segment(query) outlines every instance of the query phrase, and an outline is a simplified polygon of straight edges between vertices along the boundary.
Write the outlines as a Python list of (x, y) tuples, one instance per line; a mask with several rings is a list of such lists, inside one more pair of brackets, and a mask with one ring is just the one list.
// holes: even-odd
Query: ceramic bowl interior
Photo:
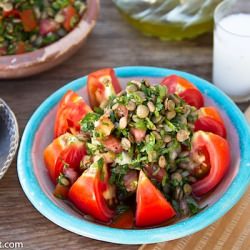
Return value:
[(4, 101), (0, 98), (0, 179), (2, 178), (9, 167), (14, 157), (17, 150), (19, 139), (19, 135), (17, 122), (14, 114)]
[(99, 11), (99, 0), (87, 0), (87, 9), (77, 26), (69, 33), (65, 36), (59, 40), (52, 44), (40, 49), (27, 53), (18, 55), (6, 56), (0, 56), (0, 79), (8, 79), (19, 78), (33, 75), (47, 70), (52, 68), (66, 60), (80, 48), (94, 27), (95, 26)]
[(55, 119), (55, 115), (58, 102), (68, 89), (72, 89), (78, 92), (87, 102), (86, 77), (74, 81), (59, 90), (51, 96), (39, 107), (30, 120), (25, 130), (22, 141), (18, 158), (18, 172), (20, 181), (25, 192), (28, 197), (33, 204), (42, 214), (55, 223), (75, 233), (97, 239), (116, 243), (131, 244), (152, 243), (170, 240), (182, 237), (198, 231), (209, 225), (218, 219), (228, 211), (239, 199), (245, 191), (248, 185), (250, 177), (250, 156), (249, 151), (250, 147), (249, 143), (250, 141), (249, 128), (242, 113), (228, 97), (211, 84), (204, 80), (190, 74), (178, 71), (159, 68), (145, 67), (124, 67), (115, 69), (123, 88), (130, 79), (148, 79), (151, 83), (158, 84), (164, 76), (175, 74), (185, 77), (195, 84), (201, 91), (204, 94), (206, 106), (211, 105), (215, 106), (220, 110), (226, 125), (231, 151), (232, 158), (229, 170), (224, 178), (214, 191), (202, 201), (203, 205), (209, 205), (206, 209), (194, 216), (183, 220), (171, 225), (157, 228), (137, 230), (126, 230), (110, 228), (106, 226), (97, 224), (88, 220), (68, 202), (57, 199), (52, 194), (54, 187), (49, 177), (43, 161), (43, 149), (52, 141), (53, 135), (53, 127)]

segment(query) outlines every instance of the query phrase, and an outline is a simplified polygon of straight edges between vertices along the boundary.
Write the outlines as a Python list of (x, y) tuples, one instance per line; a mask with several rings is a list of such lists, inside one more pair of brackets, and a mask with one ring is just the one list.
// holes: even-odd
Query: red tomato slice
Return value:
[(87, 113), (92, 112), (91, 108), (84, 102), (83, 98), (76, 93), (71, 90), (69, 90), (64, 96), (60, 102), (57, 111), (54, 130), (54, 136), (55, 138), (67, 132), (70, 132), (74, 134), (80, 131), (80, 123), (79, 125), (80, 120), (84, 118), (84, 117)]
[(185, 101), (190, 105), (194, 106), (197, 108), (204, 106), (204, 100), (202, 95), (198, 88), (193, 85), (192, 83), (185, 79), (179, 76), (175, 75), (171, 75), (163, 79), (162, 83), (160, 84), (167, 86), (168, 88), (168, 92), (171, 93), (175, 93), (177, 94)]
[(93, 164), (85, 171), (71, 187), (68, 195), (70, 200), (74, 203), (75, 206), (83, 212), (90, 215), (94, 218), (100, 221), (107, 222), (113, 217), (113, 212), (107, 205), (103, 193), (105, 188), (108, 188), (107, 178), (102, 176), (107, 172), (107, 166), (105, 163), (102, 168), (102, 169), (97, 166)]
[(67, 133), (57, 138), (49, 145), (47, 147), (44, 151), (44, 159), (46, 166), (53, 181), (55, 183), (60, 173), (62, 173), (64, 165), (67, 164), (68, 166), (69, 167), (74, 169), (78, 171), (79, 165), (80, 167), (80, 162), (82, 159), (86, 154), (86, 149), (84, 143), (79, 140), (75, 136), (68, 133)]
[(201, 152), (204, 148), (208, 155), (210, 168), (209, 174), (205, 177), (192, 185), (193, 192), (196, 196), (200, 196), (207, 193), (215, 187), (221, 180), (225, 174), (229, 167), (230, 159), (230, 151), (229, 144), (226, 139), (222, 138), (222, 137), (212, 133), (200, 131), (194, 133), (192, 140), (192, 152)]
[(121, 214), (117, 216), (114, 220), (110, 225), (111, 227), (116, 228), (125, 229), (129, 229), (133, 228), (134, 220), (134, 215), (132, 210), (130, 209), (127, 210)]
[(122, 90), (117, 78), (116, 78), (114, 70), (110, 68), (106, 68), (108, 69), (103, 69), (90, 74), (88, 77), (87, 85), (89, 98), (92, 107), (101, 107), (106, 104), (110, 97), (118, 93)]
[(176, 213), (171, 204), (167, 201), (163, 195), (152, 183), (144, 173), (142, 170), (140, 173), (137, 191), (136, 198), (137, 205), (136, 210), (136, 226), (140, 227), (144, 227), (158, 225), (173, 217)]
[(70, 5), (68, 6), (67, 7), (63, 9), (63, 13), (65, 18), (65, 20), (63, 24), (65, 30), (68, 31), (72, 30), (75, 26), (76, 22), (78, 22), (79, 17), (76, 10), (73, 6)]
[(115, 153), (121, 153), (123, 151), (120, 140), (112, 135), (111, 135), (107, 137), (102, 141), (102, 142), (105, 148)]
[(26, 32), (30, 32), (34, 30), (35, 30), (38, 25), (36, 20), (35, 17), (35, 16), (32, 9), (27, 9), (22, 11), (21, 10), (20, 15), (24, 29)]
[(195, 123), (195, 131), (202, 130), (207, 132), (211, 132), (226, 138), (226, 129), (222, 118), (218, 110), (214, 107), (202, 107), (198, 112), (198, 118)]
[(190, 105), (196, 107), (196, 108), (200, 108), (200, 107), (204, 106), (204, 102), (202, 94), (200, 93), (198, 89), (188, 89), (179, 94), (179, 96)]

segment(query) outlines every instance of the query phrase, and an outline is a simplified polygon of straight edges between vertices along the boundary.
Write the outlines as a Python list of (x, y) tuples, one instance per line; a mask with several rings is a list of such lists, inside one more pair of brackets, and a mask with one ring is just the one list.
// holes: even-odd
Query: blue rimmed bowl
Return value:
[(60, 226), (74, 233), (95, 239), (116, 243), (127, 244), (142, 244), (159, 242), (171, 240), (183, 237), (196, 232), (210, 225), (221, 217), (235, 205), (247, 189), (250, 181), (250, 131), (247, 123), (242, 113), (232, 101), (228, 97), (215, 87), (208, 82), (196, 76), (179, 71), (161, 68), (147, 67), (123, 67), (114, 69), (123, 87), (129, 79), (147, 79), (153, 83), (159, 83), (163, 77), (172, 74), (176, 74), (188, 79), (196, 85), (204, 95), (206, 105), (214, 105), (219, 109), (224, 119), (227, 128), (232, 157), (231, 162), (230, 169), (222, 181), (212, 193), (203, 200), (203, 204), (209, 206), (204, 210), (195, 216), (180, 221), (172, 225), (149, 229), (135, 230), (127, 230), (111, 228), (106, 226), (97, 224), (86, 219), (79, 213), (68, 203), (55, 198), (52, 194), (54, 186), (50, 180), (43, 161), (43, 150), (52, 141), (53, 135), (53, 128), (57, 104), (67, 90), (71, 89), (78, 92), (87, 102), (86, 80), (86, 76), (76, 80), (58, 90), (40, 105), (29, 121), (25, 129), (21, 143), (18, 158), (18, 173), (20, 182), (24, 191), (31, 202), (37, 210), (50, 220)]

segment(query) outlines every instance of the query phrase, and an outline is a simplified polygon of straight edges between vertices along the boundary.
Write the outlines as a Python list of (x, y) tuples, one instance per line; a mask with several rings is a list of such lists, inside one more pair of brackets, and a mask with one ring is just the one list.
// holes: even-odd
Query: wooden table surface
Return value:
[[(208, 80), (211, 80), (212, 60), (212, 34), (206, 35), (192, 41), (180, 42), (162, 42), (156, 39), (146, 37), (140, 34), (124, 22), (110, 0), (106, 0), (101, 2), (101, 14), (96, 27), (86, 43), (79, 52), (66, 62), (59, 66), (45, 73), (27, 79), (8, 81), (0, 80), (0, 96), (8, 103), (15, 113), (17, 117), (21, 135), (29, 118), (42, 101), (56, 90), (65, 84), (75, 79), (99, 68), (129, 65), (146, 65), (172, 68), (181, 70), (196, 74)], [(98, 249), (137, 249), (139, 246), (129, 246), (112, 244), (94, 240), (79, 236), (65, 230), (54, 224), (41, 215), (31, 204), (24, 194), (21, 188), (17, 177), (16, 164), (16, 159), (0, 183), (0, 242), (22, 241), (25, 249), (86, 249), (91, 250)], [(243, 104), (240, 108), (244, 109), (247, 104)]]

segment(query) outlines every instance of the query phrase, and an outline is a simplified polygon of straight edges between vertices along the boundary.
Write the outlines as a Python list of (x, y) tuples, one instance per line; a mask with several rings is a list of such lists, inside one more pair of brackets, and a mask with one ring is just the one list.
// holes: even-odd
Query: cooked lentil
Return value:
[[(126, 203), (126, 199), (132, 195), (136, 188), (127, 188), (133, 186), (130, 182), (132, 174), (135, 178), (142, 168), (148, 176), (171, 203), (180, 215), (190, 215), (199, 211), (199, 207), (192, 195), (192, 189), (191, 184), (197, 181), (197, 179), (193, 172), (194, 167), (201, 158), (200, 156), (191, 154), (191, 148), (190, 144), (193, 133), (193, 126), (197, 113), (195, 108), (187, 104), (179, 96), (172, 94), (168, 94), (166, 86), (156, 85), (154, 86), (144, 81), (130, 81), (127, 86), (126, 90), (111, 100), (103, 110), (104, 115), (100, 116), (96, 115), (97, 123), (105, 117), (111, 120), (113, 124), (111, 134), (113, 136), (120, 141), (122, 152), (116, 153), (116, 158), (111, 165), (111, 175), (110, 182), (116, 185), (119, 194), (117, 202), (121, 205)], [(96, 128), (82, 131), (87, 134), (86, 138), (89, 138), (87, 144), (88, 148), (88, 152), (91, 156), (104, 154), (110, 151), (102, 145), (102, 134), (96, 133), (100, 128), (97, 126)], [(83, 127), (86, 127), (87, 121), (85, 117), (81, 123)], [(117, 109), (126, 110), (125, 115), (121, 115)], [(136, 138), (138, 136), (134, 130), (140, 135), (140, 139)]]

